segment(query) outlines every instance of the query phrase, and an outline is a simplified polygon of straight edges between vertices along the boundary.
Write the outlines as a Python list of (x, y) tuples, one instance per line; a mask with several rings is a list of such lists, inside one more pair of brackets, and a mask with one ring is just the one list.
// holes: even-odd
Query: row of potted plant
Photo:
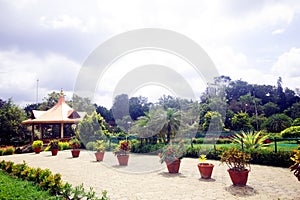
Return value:
[[(80, 141), (75, 137), (69, 141), (70, 148), (71, 146), (72, 148), (71, 152), (73, 157), (79, 157), (80, 151)], [(48, 145), (48, 148), (51, 150), (52, 156), (56, 156), (59, 150), (59, 140), (55, 139), (53, 141), (52, 139)], [(38, 154), (40, 153), (44, 144), (42, 140), (34, 140), (32, 144), (32, 148), (33, 148), (35, 153)]]
[[(127, 141), (121, 141), (114, 151), (115, 156), (116, 155), (120, 165), (128, 165), (129, 154), (130, 148), (130, 143)], [(96, 151), (95, 153), (96, 161), (103, 161), (104, 157), (105, 150), (106, 148), (103, 140), (97, 140), (94, 144), (94, 148), (92, 149)], [(73, 157), (74, 158), (75, 158), (79, 157), (80, 153), (80, 149), (79, 149), (81, 144), (79, 140), (75, 137), (69, 141), (70, 148), (71, 146), (72, 148), (71, 152)], [(48, 146), (52, 153), (52, 156), (56, 156), (58, 152), (59, 148), (59, 140), (51, 140)], [(41, 140), (35, 140), (32, 144), (32, 146), (36, 154), (40, 153), (43, 146), (43, 141)]]
[[(221, 156), (221, 163), (226, 163), (229, 169), (227, 170), (231, 179), (233, 184), (242, 186), (246, 185), (248, 178), (249, 169), (247, 169), (252, 156), (248, 153), (239, 150), (235, 148), (231, 148), (223, 152)], [(159, 155), (161, 163), (165, 162), (167, 166), (169, 173), (179, 173), (180, 164), (182, 156), (182, 147), (179, 145), (173, 145), (171, 144), (164, 148)], [(206, 156), (201, 154), (199, 158), (200, 162), (197, 166), (201, 176), (201, 178), (206, 179), (210, 179), (213, 171), (214, 165), (206, 162)]]

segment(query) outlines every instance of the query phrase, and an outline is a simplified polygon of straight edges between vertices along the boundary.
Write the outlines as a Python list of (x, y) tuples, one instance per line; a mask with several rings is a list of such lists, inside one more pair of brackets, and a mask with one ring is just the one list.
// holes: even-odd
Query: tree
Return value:
[(263, 110), (266, 117), (268, 117), (274, 114), (276, 114), (280, 112), (280, 109), (278, 105), (272, 102), (269, 102), (264, 105), (263, 106)]
[(109, 111), (106, 107), (102, 106), (97, 106), (96, 104), (96, 112), (102, 116), (104, 117), (105, 121), (109, 123), (110, 125), (114, 125), (115, 123), (115, 121), (113, 117), (112, 110), (110, 109)]
[(205, 131), (222, 131), (224, 128), (224, 123), (222, 121), (222, 117), (220, 113), (215, 111), (210, 111), (206, 113), (204, 117), (204, 122), (202, 126), (202, 130)]
[(284, 113), (294, 119), (299, 118), (300, 118), (300, 102), (297, 102), (295, 103), (290, 107), (284, 111)]
[(232, 126), (234, 130), (239, 130), (248, 131), (252, 129), (253, 129), (253, 127), (250, 122), (250, 118), (248, 114), (245, 112), (240, 112), (236, 114), (235, 113), (232, 119)]
[(135, 120), (139, 117), (142, 116), (144, 116), (144, 113), (149, 111), (149, 109), (150, 103), (148, 103), (148, 99), (145, 97), (140, 96), (138, 97), (131, 97), (129, 100), (129, 112), (132, 119)]
[(94, 111), (93, 113), (89, 115), (90, 114), (85, 115), (85, 116), (82, 121), (78, 124), (78, 132), (81, 142), (86, 145), (89, 142), (95, 142), (96, 140), (105, 139), (109, 134), (107, 130), (105, 125), (105, 121), (103, 117), (99, 114)]
[(122, 120), (124, 117), (129, 115), (129, 102), (128, 95), (126, 94), (120, 94), (122, 95), (117, 95), (114, 100), (113, 104), (112, 109), (113, 116), (116, 121), (118, 120)]
[(160, 98), (159, 99), (158, 104), (162, 106), (165, 109), (171, 108), (180, 109), (180, 103), (178, 98), (173, 97), (169, 95), (168, 96), (164, 95)]
[(22, 121), (26, 119), (26, 115), (24, 111), (13, 103), (11, 99), (7, 99), (9, 100), (7, 102), (2, 100), (0, 100), (0, 144), (3, 145), (9, 145), (13, 144), (14, 140), (20, 141), (24, 142), (26, 140), (29, 135), (28, 130), (27, 132), (26, 127), (21, 124)]
[(292, 124), (292, 119), (286, 115), (284, 114), (275, 114), (271, 116), (267, 118), (267, 119), (263, 124), (262, 126), (268, 130), (270, 132), (274, 133), (278, 133), (287, 128), (291, 126)]
[(73, 109), (75, 109), (77, 111), (85, 112), (89, 114), (91, 114), (95, 111), (96, 107), (94, 104), (92, 104), (90, 99), (86, 97), (82, 97), (75, 94), (74, 94), (71, 102), (69, 103), (72, 104)]
[(40, 105), (38, 109), (40, 110), (44, 110), (45, 111), (53, 107), (58, 101), (61, 95), (61, 93), (58, 93), (54, 91), (53, 92), (48, 94), (48, 96), (43, 98), (44, 102)]
[(180, 112), (173, 108), (167, 108), (166, 113), (166, 121), (164, 126), (162, 130), (163, 133), (166, 133), (167, 139), (167, 141), (165, 142), (169, 143), (171, 138), (171, 137), (175, 137), (175, 136), (178, 131), (180, 124), (180, 119), (181, 117)]

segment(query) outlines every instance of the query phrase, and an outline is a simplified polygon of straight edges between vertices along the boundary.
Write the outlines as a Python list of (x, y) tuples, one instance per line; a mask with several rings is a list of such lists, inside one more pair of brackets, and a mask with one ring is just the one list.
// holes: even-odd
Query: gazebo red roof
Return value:
[[(28, 119), (23, 121), (22, 124), (41, 124), (62, 123), (76, 123), (81, 121), (83, 116), (80, 116), (79, 113), (72, 108), (65, 102), (63, 94), (62, 94), (59, 99), (58, 103), (48, 110), (46, 111), (32, 110), (34, 118), (32, 119)], [(80, 114), (83, 115), (83, 113)]]

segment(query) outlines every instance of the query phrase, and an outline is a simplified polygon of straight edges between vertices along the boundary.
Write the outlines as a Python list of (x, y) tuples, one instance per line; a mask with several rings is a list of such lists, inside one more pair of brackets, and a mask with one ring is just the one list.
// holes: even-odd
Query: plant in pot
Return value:
[(121, 141), (114, 151), (114, 153), (117, 157), (119, 164), (119, 165), (126, 166), (128, 165), (129, 154), (130, 148), (130, 143), (127, 141)]
[(72, 151), (71, 149), (72, 157), (75, 158), (79, 157), (80, 153), (80, 148), (79, 150), (80, 146), (80, 141), (75, 137), (73, 137), (69, 142), (70, 147), (71, 145)]
[(178, 173), (179, 171), (181, 160), (183, 154), (182, 150), (183, 146), (179, 144), (173, 145), (174, 144), (170, 144), (168, 145), (162, 149), (162, 151), (158, 154), (160, 158), (160, 162), (162, 163), (165, 162), (167, 166), (169, 173)]
[(290, 167), (291, 171), (295, 171), (293, 172), (296, 177), (298, 180), (299, 182), (300, 180), (300, 145), (298, 149), (299, 150), (294, 150), (293, 153), (294, 153), (291, 158), (292, 161), (294, 161), (294, 164), (291, 166)]
[(248, 174), (250, 170), (246, 168), (247, 166), (251, 167), (249, 163), (251, 159), (251, 155), (248, 153), (241, 151), (236, 148), (231, 148), (229, 149), (224, 151), (221, 156), (221, 160), (219, 160), (223, 163), (225, 162), (229, 169), (227, 170), (230, 176), (233, 185), (245, 186), (247, 182), (248, 178)]
[(51, 140), (49, 144), (52, 155), (52, 156), (56, 156), (58, 152), (59, 148), (59, 143), (58, 145), (59, 141), (55, 139), (56, 140)]
[(95, 155), (96, 157), (96, 161), (103, 161), (105, 150), (105, 148), (106, 150), (105, 145), (103, 140), (97, 140), (94, 147), (96, 151)]
[(210, 179), (211, 177), (214, 166), (213, 164), (209, 163), (206, 162), (206, 155), (200, 155), (200, 157), (198, 158), (200, 162), (197, 166), (198, 166), (198, 169), (200, 173), (202, 179)]
[(37, 155), (38, 154), (40, 153), (43, 146), (43, 141), (41, 140), (36, 140), (32, 143), (32, 147)]

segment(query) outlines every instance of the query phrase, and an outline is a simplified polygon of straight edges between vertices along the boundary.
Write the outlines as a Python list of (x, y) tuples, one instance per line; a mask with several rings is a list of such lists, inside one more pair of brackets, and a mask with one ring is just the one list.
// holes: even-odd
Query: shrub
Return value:
[(298, 149), (299, 150), (295, 150), (294, 149), (293, 154), (290, 159), (294, 162), (290, 167), (291, 171), (295, 171), (293, 172), (296, 177), (297, 177), (298, 181), (300, 181), (300, 145)]
[(96, 142), (88, 142), (86, 145), (86, 149), (91, 151), (95, 151), (96, 149)]
[(271, 116), (267, 118), (267, 119), (263, 124), (262, 126), (268, 130), (268, 132), (271, 132), (278, 133), (287, 128), (291, 126), (292, 124), (292, 119), (286, 115), (284, 114), (275, 114)]
[(5, 148), (3, 152), (3, 155), (10, 155), (14, 154), (15, 150), (15, 148), (11, 146), (9, 146)]
[(0, 156), (2, 156), (4, 151), (4, 149), (0, 148)]
[(59, 149), (62, 150), (70, 149), (70, 146), (68, 142), (59, 142), (58, 145), (59, 145)]
[(300, 126), (300, 118), (296, 118), (296, 120), (295, 118), (292, 124), (292, 126)]
[(42, 148), (43, 146), (43, 141), (41, 140), (36, 140), (32, 143), (32, 147), (35, 148)]
[(261, 132), (256, 132), (252, 131), (246, 132), (242, 131), (239, 135), (237, 132), (233, 138), (233, 142), (239, 144), (243, 144), (246, 149), (251, 149), (258, 148), (262, 146), (263, 146), (264, 142), (269, 136), (267, 135), (265, 135), (261, 137)]
[(281, 132), (281, 136), (284, 138), (291, 138), (300, 137), (300, 126), (293, 126), (291, 127), (290, 127), (286, 129)]
[[(60, 174), (54, 174), (48, 169), (34, 168), (28, 167), (24, 160), (22, 164), (15, 164), (10, 161), (4, 161), (4, 160), (0, 162), (0, 169), (1, 169), (12, 175), (27, 181), (31, 181), (36, 184), (40, 186), (44, 190), (49, 191), (53, 195), (58, 197), (62, 197), (65, 199), (75, 199), (79, 200), (84, 198), (91, 200), (95, 200), (100, 199), (95, 196), (95, 193), (91, 187), (87, 193), (84, 189), (83, 184), (74, 188), (72, 188), (72, 185), (68, 183), (63, 184)], [(106, 191), (102, 191), (102, 200), (108, 200), (107, 193)]]

